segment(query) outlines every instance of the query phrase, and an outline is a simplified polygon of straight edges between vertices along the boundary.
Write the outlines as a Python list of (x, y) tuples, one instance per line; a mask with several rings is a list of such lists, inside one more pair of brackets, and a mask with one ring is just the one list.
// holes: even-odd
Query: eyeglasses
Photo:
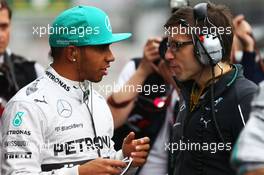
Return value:
[(173, 52), (177, 52), (181, 47), (185, 47), (184, 46), (193, 44), (193, 42), (191, 41), (178, 42), (176, 41), (168, 41), (167, 44), (167, 48), (170, 48)]

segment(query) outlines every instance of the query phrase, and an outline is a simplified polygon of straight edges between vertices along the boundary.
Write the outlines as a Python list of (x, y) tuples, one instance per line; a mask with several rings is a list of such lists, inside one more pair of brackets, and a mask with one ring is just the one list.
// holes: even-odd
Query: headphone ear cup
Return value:
[[(201, 64), (206, 65), (214, 65), (221, 61), (224, 55), (224, 50), (222, 46), (223, 41), (222, 43), (221, 35), (217, 36), (217, 34), (212, 34), (211, 33), (204, 35), (200, 36), (200, 37), (196, 35), (195, 38), (195, 43), (200, 56), (197, 57)], [(198, 3), (193, 9), (194, 21), (197, 22), (203, 22), (206, 20), (210, 23), (215, 27), (209, 20), (208, 15), (208, 3)]]
[(200, 53), (200, 60), (202, 64), (206, 65), (210, 65), (212, 61), (213, 65), (214, 65), (221, 61), (223, 57), (223, 48), (222, 48), (220, 39), (218, 37), (211, 34), (207, 34), (209, 35), (203, 35), (199, 37), (199, 41), (197, 41), (197, 47)]

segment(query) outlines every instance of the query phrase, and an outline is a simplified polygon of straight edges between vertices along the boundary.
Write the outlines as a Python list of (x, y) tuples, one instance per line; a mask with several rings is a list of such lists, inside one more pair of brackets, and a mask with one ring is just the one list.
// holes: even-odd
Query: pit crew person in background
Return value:
[(264, 136), (263, 138), (264, 130), (264, 113), (263, 108), (264, 86), (264, 82), (259, 83), (260, 89), (258, 93), (251, 103), (252, 107), (249, 120), (246, 125), (244, 129), (243, 129), (233, 150), (232, 157), (232, 162), (234, 166), (237, 170), (238, 175), (264, 175), (264, 156), (263, 158), (264, 150), (263, 151), (264, 143)]
[(8, 48), (11, 31), (11, 25), (12, 11), (8, 4), (6, 0), (1, 0), (0, 3), (0, 117), (7, 102), (17, 91), (29, 83), (33, 81), (38, 77), (42, 76), (44, 73), (44, 68), (39, 64), (34, 61), (29, 61), (25, 58), (21, 56), (15, 54)]

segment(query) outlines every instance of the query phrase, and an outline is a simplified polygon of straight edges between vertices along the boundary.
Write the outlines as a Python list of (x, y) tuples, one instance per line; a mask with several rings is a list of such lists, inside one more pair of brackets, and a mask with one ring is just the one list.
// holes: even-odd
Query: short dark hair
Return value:
[(6, 0), (0, 0), (0, 10), (6, 9), (8, 11), (9, 19), (13, 18), (12, 17), (12, 11), (8, 4)]
[(62, 53), (64, 49), (63, 47), (51, 47), (51, 49), (49, 55), (54, 59), (55, 59), (61, 56)]
[[(228, 34), (225, 32), (221, 35), (223, 42), (222, 44), (224, 48), (224, 53), (225, 53), (222, 60), (225, 62), (225, 61), (230, 62), (230, 58), (233, 40), (233, 33), (232, 16), (231, 11), (226, 6), (222, 5), (216, 5), (212, 3), (208, 3), (207, 15), (209, 20), (218, 28), (221, 27), (225, 28), (230, 28), (230, 33)], [(198, 24), (195, 24), (194, 15), (194, 11), (192, 7), (183, 7), (176, 11), (168, 20), (164, 26), (166, 28), (180, 25), (181, 24), (180, 20), (183, 19), (192, 27), (199, 27), (201, 28), (206, 27), (209, 29), (213, 26), (207, 23), (205, 25), (204, 22), (198, 22)]]

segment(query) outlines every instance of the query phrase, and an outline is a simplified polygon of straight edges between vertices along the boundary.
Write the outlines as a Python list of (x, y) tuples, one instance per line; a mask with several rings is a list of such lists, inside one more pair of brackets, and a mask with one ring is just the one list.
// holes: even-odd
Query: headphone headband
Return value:
[(208, 3), (200, 3), (196, 5), (195, 5), (193, 9), (194, 11), (194, 16), (196, 22), (196, 20), (199, 21), (203, 21), (206, 17), (207, 19), (207, 11)]

